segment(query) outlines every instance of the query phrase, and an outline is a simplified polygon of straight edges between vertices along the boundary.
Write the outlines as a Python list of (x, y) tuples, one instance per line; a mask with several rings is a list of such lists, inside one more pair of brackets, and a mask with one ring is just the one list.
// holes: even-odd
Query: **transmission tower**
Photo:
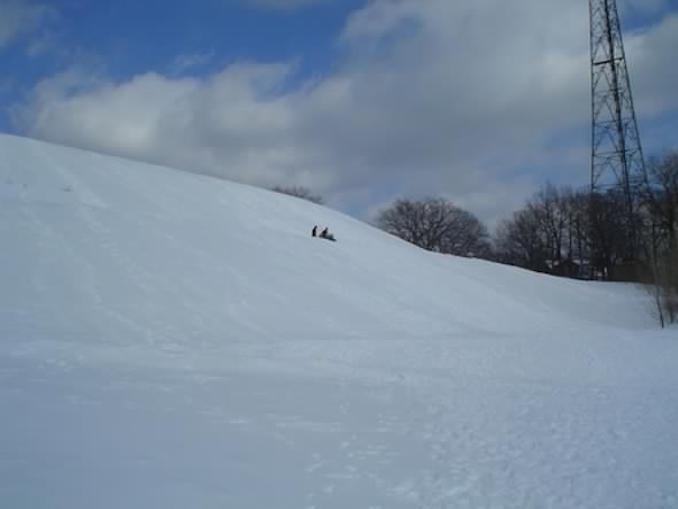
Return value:
[(592, 154), (591, 191), (592, 195), (610, 189), (614, 189), (623, 192), (630, 220), (635, 210), (633, 189), (644, 181), (646, 172), (634, 107), (616, 0), (589, 0), (591, 27), (590, 37), (591, 51), (592, 117)]
[[(648, 180), (638, 129), (616, 0), (589, 0), (591, 30), (590, 35), (591, 57), (592, 111), (592, 148), (591, 201), (593, 205), (595, 196), (607, 188), (612, 188), (623, 193), (626, 209), (628, 242), (625, 261), (636, 262), (639, 249), (639, 228), (643, 222), (638, 213), (639, 204), (634, 203), (637, 189)], [(649, 256), (652, 268), (652, 277), (656, 291), (659, 292), (656, 252), (652, 252)], [(655, 229), (653, 223), (651, 242), (656, 245)], [(660, 321), (664, 325), (660, 304), (659, 307)]]

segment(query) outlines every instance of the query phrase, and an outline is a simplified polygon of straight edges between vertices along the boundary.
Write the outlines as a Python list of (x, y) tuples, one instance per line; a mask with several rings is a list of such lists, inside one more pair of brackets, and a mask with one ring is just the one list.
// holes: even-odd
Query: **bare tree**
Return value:
[(648, 166), (648, 178), (643, 193), (644, 201), (649, 209), (651, 229), (651, 234), (645, 243), (652, 266), (654, 280), (659, 298), (667, 314), (669, 321), (674, 322), (678, 320), (678, 152), (670, 152), (660, 159), (652, 159)]
[(621, 193), (613, 189), (604, 194), (595, 194), (590, 198), (589, 215), (589, 237), (591, 249), (591, 263), (595, 272), (605, 279), (614, 279), (614, 269), (622, 262), (629, 251), (629, 228), (625, 200)]
[(644, 191), (644, 197), (649, 206), (651, 214), (666, 240), (668, 246), (674, 246), (678, 237), (678, 152), (672, 152), (659, 159), (652, 159), (648, 165), (648, 179)]
[(426, 250), (461, 256), (489, 257), (491, 252), (488, 233), (486, 227), (472, 214), (454, 205), (445, 199), (429, 197), (418, 201), (403, 199), (398, 200), (391, 206), (380, 213), (377, 219), (377, 225), (384, 230)]
[(582, 277), (583, 266), (588, 255), (588, 196), (565, 189), (560, 190), (548, 184), (528, 201), (522, 209), (514, 214), (513, 219), (501, 223), (495, 234), (495, 245), (499, 261), (542, 272), (551, 272), (555, 274)]
[[(614, 278), (628, 280), (636, 280), (641, 276), (639, 264), (624, 264), (626, 257), (632, 250), (628, 217), (622, 195), (614, 190), (592, 196), (588, 193), (559, 189), (547, 184), (510, 220), (503, 223), (497, 231), (495, 241), (499, 260), (508, 263), (539, 271), (549, 272), (557, 275), (573, 277), (588, 277), (592, 275), (606, 279)], [(633, 220), (640, 222), (639, 218)]]
[(311, 190), (305, 187), (300, 186), (284, 187), (280, 186), (276, 186), (271, 190), (283, 194), (285, 194), (303, 199), (318, 204), (323, 204), (324, 202), (323, 197), (313, 194)]
[(547, 243), (542, 232), (539, 227), (540, 219), (536, 208), (528, 206), (515, 213), (512, 219), (503, 222), (498, 226), (495, 236), (495, 244), (498, 260), (505, 263), (541, 272), (548, 272), (548, 252)]
[[(562, 206), (567, 217), (567, 246), (566, 250), (567, 254), (567, 259), (576, 261), (582, 269), (585, 265), (585, 261), (589, 259), (589, 240), (587, 236), (587, 231), (589, 222), (588, 217), (590, 198), (588, 193), (580, 192), (574, 192), (570, 189), (565, 189), (563, 192)], [(584, 275), (580, 272), (580, 277)]]
[(554, 186), (549, 183), (539, 192), (528, 206), (534, 210), (534, 214), (538, 221), (538, 226), (542, 233), (549, 251), (549, 256), (552, 261), (561, 261), (563, 257), (564, 237), (566, 230), (567, 212), (565, 198)]

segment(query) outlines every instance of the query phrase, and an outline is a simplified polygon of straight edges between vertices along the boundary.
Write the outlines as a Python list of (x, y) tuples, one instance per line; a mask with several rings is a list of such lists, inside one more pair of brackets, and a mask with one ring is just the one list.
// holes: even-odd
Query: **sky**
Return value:
[[(590, 180), (590, 92), (588, 2), (582, 0), (208, 0), (186, 1), (0, 0), (0, 89), (0, 131), (161, 164), (260, 186), (304, 186), (323, 196), (329, 205), (368, 221), (398, 197), (444, 196), (494, 227), (547, 182), (583, 189)], [(648, 157), (678, 148), (678, 0), (618, 0), (641, 137)]]

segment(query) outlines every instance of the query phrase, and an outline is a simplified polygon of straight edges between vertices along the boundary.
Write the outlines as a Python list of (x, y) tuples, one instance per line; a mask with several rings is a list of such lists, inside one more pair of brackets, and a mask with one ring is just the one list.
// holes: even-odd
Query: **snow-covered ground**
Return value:
[[(0, 508), (463, 508), (467, 507), (640, 508), (678, 507), (678, 330), (658, 331), (650, 297), (635, 286), (562, 280), (485, 262), (426, 253), (342, 214), (294, 198), (187, 173), (3, 135), (0, 139)], [(309, 237), (312, 225), (329, 226), (339, 240), (336, 244)]]

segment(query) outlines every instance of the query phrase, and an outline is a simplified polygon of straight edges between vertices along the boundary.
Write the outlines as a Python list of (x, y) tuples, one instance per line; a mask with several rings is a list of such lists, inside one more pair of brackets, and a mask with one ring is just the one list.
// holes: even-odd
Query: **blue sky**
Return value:
[[(588, 9), (586, 0), (488, 0), (479, 3), (450, 0), (210, 0), (194, 2), (60, 0), (51, 2), (0, 0), (0, 65), (8, 71), (0, 79), (0, 130), (260, 185), (304, 185), (325, 196), (331, 205), (366, 219), (396, 197), (441, 194), (470, 209), (491, 225), (515, 209), (546, 180), (577, 187), (588, 183), (589, 134)], [(674, 70), (678, 43), (678, 3), (674, 0), (619, 0), (643, 140), (648, 155), (678, 148), (678, 70)]]
[[(121, 80), (151, 70), (174, 76), (179, 74), (208, 75), (231, 63), (243, 60), (265, 62), (295, 60), (299, 65), (299, 77), (329, 70), (339, 52), (335, 40), (350, 12), (364, 2), (356, 0), (322, 3), (301, 9), (268, 7), (237, 0), (163, 1), (149, 1), (121, 0), (114, 2), (79, 0), (58, 0), (44, 4), (46, 11), (39, 30), (20, 34), (0, 51), (0, 66), (11, 70), (11, 83), (4, 86), (3, 97), (6, 104), (17, 100), (41, 79), (82, 61), (104, 70), (112, 79)], [(5, 130), (12, 130), (6, 109), (0, 117), (0, 126)], [(190, 68), (181, 68), (182, 56), (193, 57)]]

